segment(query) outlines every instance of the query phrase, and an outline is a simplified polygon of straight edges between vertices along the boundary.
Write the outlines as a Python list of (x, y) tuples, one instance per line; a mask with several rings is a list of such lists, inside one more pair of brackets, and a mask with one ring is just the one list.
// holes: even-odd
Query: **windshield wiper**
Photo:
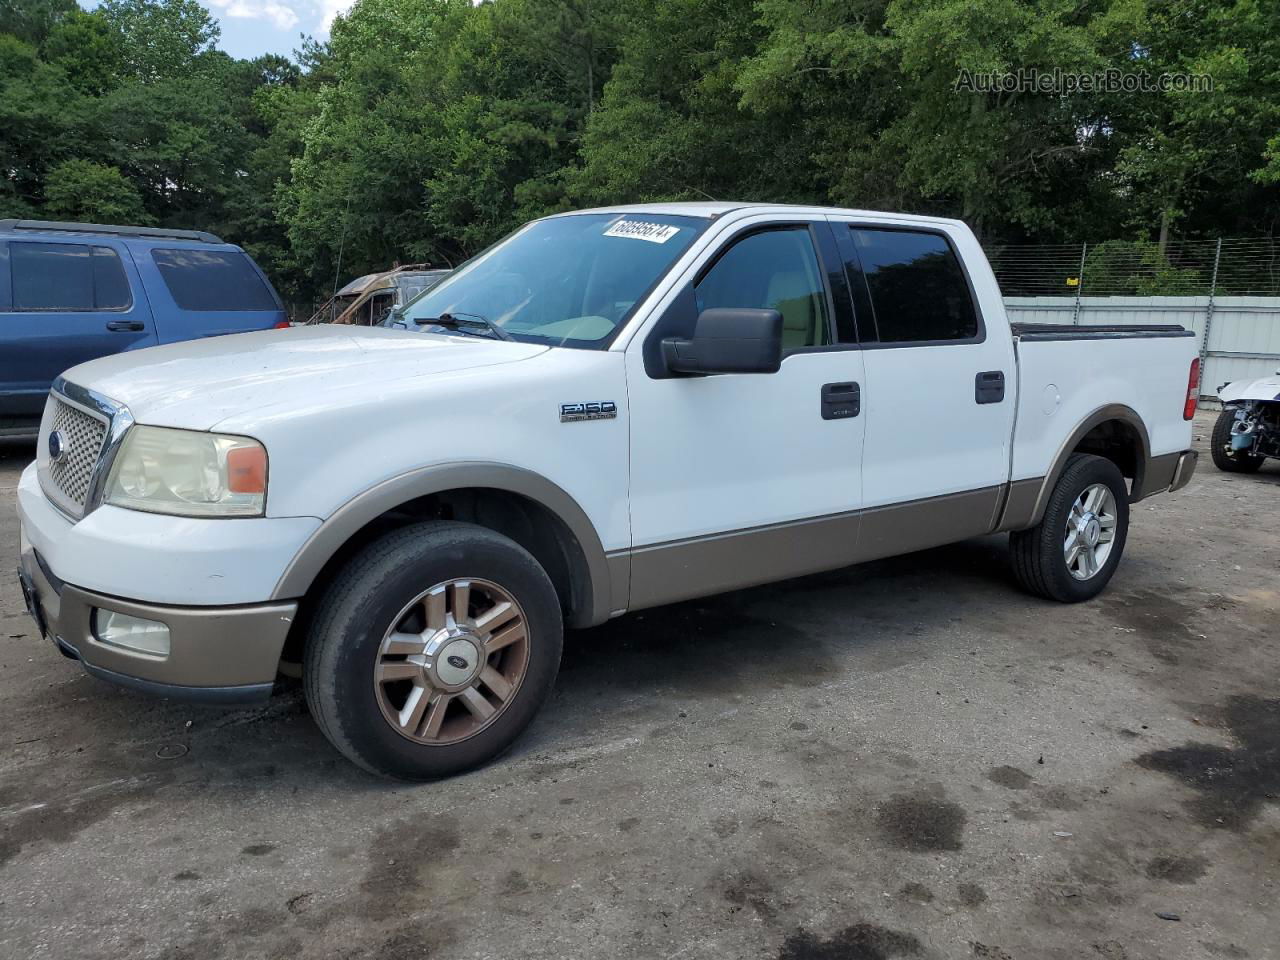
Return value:
[[(504, 329), (481, 315), (456, 312), (446, 312), (435, 318), (421, 318), (414, 321), (420, 325), (429, 324), (471, 335), (514, 342), (514, 337)], [(488, 335), (480, 332), (476, 328), (489, 331)]]

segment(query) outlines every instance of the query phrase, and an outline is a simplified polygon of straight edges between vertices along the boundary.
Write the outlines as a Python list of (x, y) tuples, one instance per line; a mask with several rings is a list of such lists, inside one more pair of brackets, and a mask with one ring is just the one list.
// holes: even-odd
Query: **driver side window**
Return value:
[(725, 252), (694, 287), (698, 313), (711, 308), (760, 308), (777, 310), (783, 318), (783, 350), (831, 344), (828, 304), (817, 257), (808, 227), (799, 226), (764, 231), (746, 236)]

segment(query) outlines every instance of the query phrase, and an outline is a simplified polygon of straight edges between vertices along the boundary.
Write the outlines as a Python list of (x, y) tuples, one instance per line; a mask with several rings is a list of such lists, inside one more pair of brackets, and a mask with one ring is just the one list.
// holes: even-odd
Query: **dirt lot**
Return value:
[[(224, 713), (146, 699), (91, 679), (35, 635), (10, 574), (0, 584), (0, 958), (551, 958), (1072, 958), (1263, 958), (1280, 956), (1280, 471), (1272, 464), (1252, 478), (1223, 475), (1206, 462), (1187, 490), (1138, 505), (1125, 561), (1106, 595), (1086, 606), (1062, 607), (1019, 595), (1010, 581), (1002, 537), (631, 616), (570, 638), (556, 696), (514, 753), (478, 773), (422, 787), (381, 783), (341, 761), (312, 725), (296, 688), (261, 709)], [(0, 450), (0, 570), (13, 571), (18, 543), (13, 491), (31, 446)]]

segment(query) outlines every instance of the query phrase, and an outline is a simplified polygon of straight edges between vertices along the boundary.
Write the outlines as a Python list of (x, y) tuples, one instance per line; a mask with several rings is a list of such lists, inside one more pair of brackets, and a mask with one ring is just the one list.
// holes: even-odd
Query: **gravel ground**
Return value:
[[(1188, 489), (1138, 505), (1124, 563), (1106, 594), (1085, 606), (1058, 606), (1021, 595), (1009, 579), (1005, 538), (989, 538), (764, 588), (653, 610), (570, 636), (555, 697), (511, 755), (481, 771), (446, 782), (413, 787), (374, 780), (340, 759), (312, 725), (296, 686), (260, 709), (224, 713), (144, 698), (91, 679), (34, 634), (11, 574), (0, 587), (0, 958), (516, 958), (763, 958), (819, 960), (902, 958), (1269, 958), (1280, 954), (1280, 691), (1280, 468), (1270, 463), (1258, 476), (1226, 476), (1204, 460)], [(31, 446), (0, 448), (0, 570), (13, 571), (18, 545), (13, 489)]]

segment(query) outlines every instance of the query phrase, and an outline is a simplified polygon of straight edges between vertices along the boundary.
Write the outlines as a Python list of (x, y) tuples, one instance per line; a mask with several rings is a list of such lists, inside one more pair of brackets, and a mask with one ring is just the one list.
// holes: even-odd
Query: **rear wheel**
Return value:
[(529, 724), (550, 691), (558, 669), (562, 642), (562, 619), (554, 587), (537, 561), (512, 540), (484, 528), (462, 523), (424, 523), (401, 529), (371, 544), (351, 560), (322, 599), (313, 622), (303, 666), (308, 705), (324, 733), (342, 753), (368, 771), (416, 781), (447, 776), (481, 764), (505, 750)]
[(1105, 588), (1120, 561), (1126, 540), (1129, 515), (1128, 494), (1122, 474), (1112, 461), (1092, 455), (1073, 454), (1051, 494), (1043, 518), (1038, 526), (1011, 534), (1010, 545), (1015, 575), (1025, 590), (1061, 602), (1080, 602), (1094, 597)]
[(1236, 419), (1236, 411), (1232, 409), (1224, 409), (1215, 423), (1211, 438), (1211, 456), (1216, 467), (1225, 472), (1251, 473), (1256, 471), (1264, 464), (1265, 458), (1245, 451), (1233, 449), (1231, 429)]

